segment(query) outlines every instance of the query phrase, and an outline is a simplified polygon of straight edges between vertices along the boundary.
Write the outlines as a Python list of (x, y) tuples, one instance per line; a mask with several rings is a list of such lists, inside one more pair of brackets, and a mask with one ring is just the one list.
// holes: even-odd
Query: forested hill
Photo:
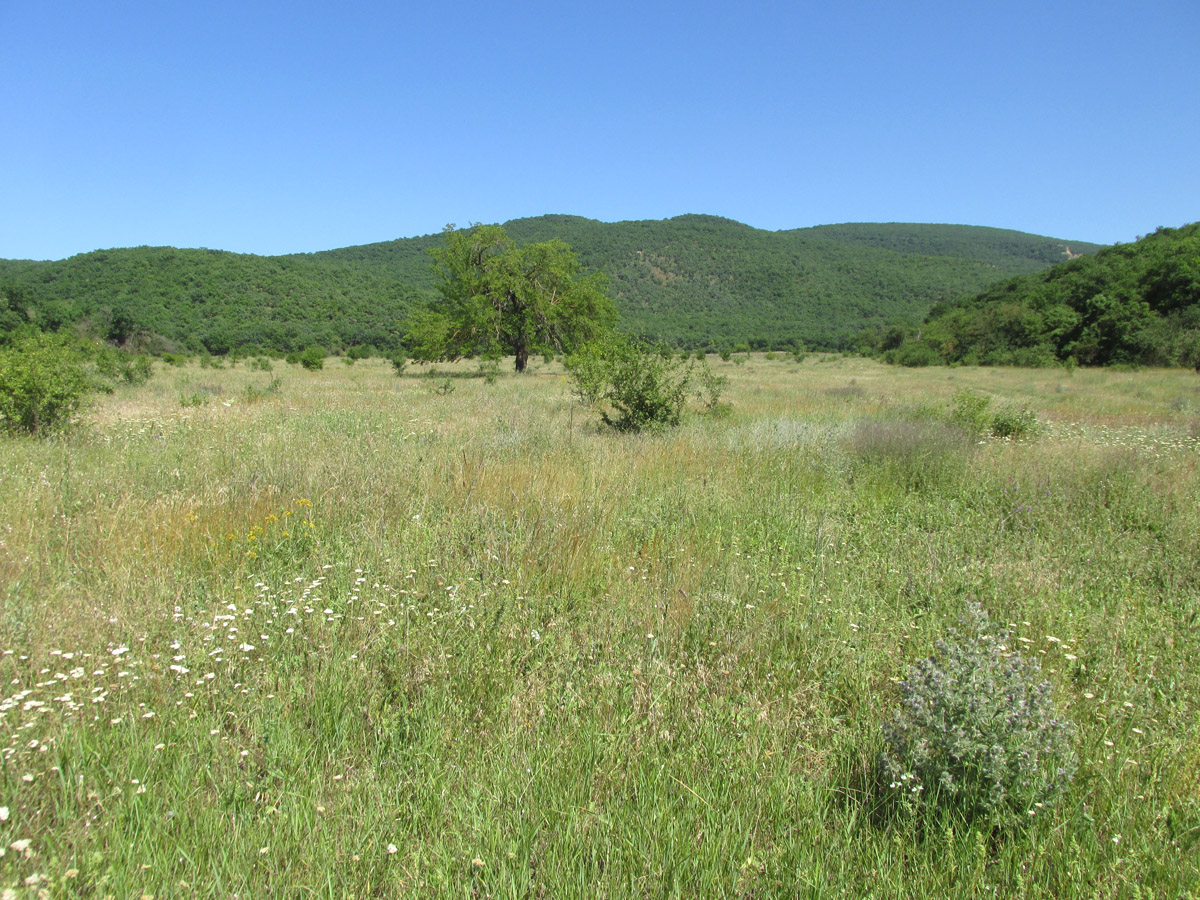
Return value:
[[(509, 221), (504, 227), (519, 243), (560, 238), (576, 249), (584, 265), (607, 273), (625, 328), (687, 346), (727, 345), (845, 347), (861, 329), (897, 321), (919, 322), (935, 303), (973, 294), (1009, 276), (1037, 271), (1072, 254), (1095, 252), (1097, 246), (990, 228), (950, 225), (852, 224), (769, 232), (718, 217), (690, 215), (665, 220), (606, 223), (574, 216), (553, 215)], [(244, 344), (291, 350), (313, 343), (336, 348), (368, 343), (383, 349), (399, 345), (407, 316), (434, 288), (427, 250), (442, 240), (432, 235), (307, 254), (265, 257), (216, 251), (144, 247), (93, 252), (54, 262), (0, 261), (0, 297), (8, 297), (8, 322), (27, 314), (45, 326), (82, 322), (111, 337), (148, 332), (187, 347), (222, 352)]]
[(1131, 364), (1200, 367), (1200, 222), (1178, 228), (1163, 228), (1131, 244), (1119, 244), (1034, 274), (1008, 279), (974, 296), (934, 308), (923, 326), (890, 352), (896, 362), (942, 362), (1042, 364), (1071, 360), (1084, 365)]

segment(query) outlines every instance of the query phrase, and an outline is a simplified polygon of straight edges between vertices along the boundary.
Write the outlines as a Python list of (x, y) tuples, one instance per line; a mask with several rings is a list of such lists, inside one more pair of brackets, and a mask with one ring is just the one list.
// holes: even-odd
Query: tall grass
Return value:
[[(1199, 889), (1200, 813), (1200, 523), (1196, 436), (1193, 375), (1138, 373), (886, 369), (871, 362), (813, 356), (799, 364), (724, 364), (733, 414), (654, 435), (618, 436), (600, 428), (573, 402), (557, 364), (522, 377), (455, 378), (452, 394), (378, 360), (315, 371), (171, 370), (107, 398), (78, 432), (53, 441), (12, 440), (0, 445), (0, 664), (3, 673), (0, 888), (59, 896), (898, 896), (1184, 896)], [(869, 781), (906, 672), (956, 620), (966, 599), (978, 600), (1041, 664), (1061, 713), (1076, 723), (1080, 771), (1064, 802), (1018, 835), (999, 837), (950, 819), (939, 830), (881, 817)], [(946, 423), (954, 394), (965, 387), (1036, 411), (1047, 425), (1038, 441), (967, 440)], [(215, 388), (200, 407), (179, 402), (198, 381)]]

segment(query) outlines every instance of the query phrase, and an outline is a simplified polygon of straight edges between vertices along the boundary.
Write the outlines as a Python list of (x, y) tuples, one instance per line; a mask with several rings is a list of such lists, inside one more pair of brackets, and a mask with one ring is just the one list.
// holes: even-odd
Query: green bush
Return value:
[(101, 384), (91, 369), (88, 349), (61, 335), (38, 334), (19, 341), (0, 351), (0, 428), (10, 433), (41, 434), (60, 430), (66, 427), (83, 407), (89, 395), (100, 388)]
[(326, 354), (323, 348), (317, 347), (308, 347), (299, 357), (299, 363), (307, 370), (314, 371), (323, 369)]
[(1010, 406), (997, 411), (992, 417), (991, 426), (991, 434), (996, 437), (1020, 439), (1034, 437), (1040, 432), (1041, 426), (1035, 414), (1029, 408)]
[(904, 367), (923, 367), (935, 365), (940, 365), (943, 361), (939, 354), (927, 344), (911, 342), (905, 344), (895, 352), (895, 361)]
[(389, 357), (389, 361), (393, 367), (395, 374), (398, 376), (403, 374), (408, 364), (408, 358), (402, 351), (398, 351)]
[(690, 372), (682, 361), (669, 360), (631, 344), (626, 351), (613, 358), (608, 373), (608, 388), (606, 397), (614, 412), (602, 411), (601, 417), (605, 423), (619, 431), (637, 431), (678, 425), (686, 402)]
[(604, 399), (608, 388), (609, 358), (605, 345), (593, 342), (567, 357), (566, 362), (572, 394), (584, 405), (596, 409)]
[(950, 414), (950, 421), (972, 436), (981, 437), (989, 430), (991, 419), (989, 409), (991, 401), (990, 397), (978, 394), (968, 389), (957, 391), (952, 401), (952, 410)]
[(676, 357), (662, 348), (617, 335), (587, 345), (567, 359), (567, 365), (573, 392), (581, 402), (598, 410), (603, 421), (615, 430), (632, 432), (678, 425), (689, 397), (694, 395), (713, 413), (725, 411), (720, 399), (727, 380), (711, 372), (706, 363), (698, 363), (690, 353), (687, 357)]
[(99, 390), (111, 392), (112, 388), (111, 383), (120, 381), (132, 385), (140, 385), (145, 383), (152, 373), (152, 362), (149, 356), (142, 354), (134, 355), (111, 346), (105, 346), (83, 351), (92, 357), (95, 371), (101, 380), (96, 385)]
[(992, 399), (965, 389), (957, 392), (953, 398), (950, 422), (976, 438), (988, 435), (1005, 438), (1027, 438), (1036, 437), (1041, 427), (1036, 415), (1026, 407), (1008, 406), (993, 412), (990, 407)]
[(1078, 762), (1072, 745), (1073, 725), (1053, 712), (1050, 683), (1040, 680), (1037, 659), (1025, 659), (1011, 648), (1011, 633), (992, 624), (983, 608), (973, 603), (968, 605), (958, 629), (950, 629), (950, 639), (938, 641), (936, 654), (913, 665), (902, 685), (902, 706), (895, 719), (884, 728), (886, 747), (879, 760), (886, 790), (915, 812), (935, 810), (1003, 826), (1028, 821), (1062, 796), (1073, 778)]

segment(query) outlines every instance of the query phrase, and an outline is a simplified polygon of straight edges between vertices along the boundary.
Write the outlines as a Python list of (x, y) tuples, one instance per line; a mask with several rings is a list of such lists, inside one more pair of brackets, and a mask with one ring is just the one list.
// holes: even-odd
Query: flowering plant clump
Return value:
[(1050, 683), (1039, 680), (1040, 668), (1034, 659), (1025, 659), (1009, 648), (1010, 632), (993, 625), (980, 605), (970, 603), (962, 620), (963, 630), (950, 629), (950, 639), (939, 641), (935, 655), (912, 666), (902, 686), (902, 707), (893, 722), (885, 726), (886, 747), (880, 759), (885, 784), (913, 808), (934, 807), (958, 812), (968, 819), (988, 818), (998, 823), (1028, 820), (1060, 798), (1074, 776), (1077, 762), (1072, 743), (1073, 725), (1053, 712)]

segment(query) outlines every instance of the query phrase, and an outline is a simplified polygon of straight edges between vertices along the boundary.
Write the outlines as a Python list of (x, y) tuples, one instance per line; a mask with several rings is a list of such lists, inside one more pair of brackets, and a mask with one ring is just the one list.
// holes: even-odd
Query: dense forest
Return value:
[(1054, 266), (1042, 272), (1010, 278), (974, 296), (935, 305), (921, 326), (876, 330), (861, 337), (864, 348), (882, 351), (892, 361), (913, 365), (944, 363), (1042, 365), (1065, 361), (1085, 365), (1125, 365), (1200, 366), (1200, 222), (1180, 228), (1163, 228), (1132, 243), (1116, 245)]
[[(953, 225), (853, 224), (768, 232), (718, 217), (689, 215), (666, 220), (605, 223), (575, 216), (546, 216), (509, 221), (504, 228), (520, 243), (560, 238), (573, 247), (584, 265), (606, 274), (624, 329), (684, 347), (715, 349), (722, 346), (848, 348), (862, 332), (919, 323), (933, 307), (980, 291), (1007, 277), (1035, 272), (1075, 254), (1093, 253), (1098, 247), (998, 229)], [(134, 343), (147, 349), (224, 352), (249, 347), (286, 351), (317, 345), (336, 350), (365, 345), (384, 351), (403, 346), (408, 317), (435, 292), (428, 250), (442, 243), (440, 234), (307, 254), (266, 257), (210, 250), (143, 247), (97, 251), (54, 262), (0, 260), (0, 332), (29, 321), (48, 330), (69, 324), (119, 343)]]

